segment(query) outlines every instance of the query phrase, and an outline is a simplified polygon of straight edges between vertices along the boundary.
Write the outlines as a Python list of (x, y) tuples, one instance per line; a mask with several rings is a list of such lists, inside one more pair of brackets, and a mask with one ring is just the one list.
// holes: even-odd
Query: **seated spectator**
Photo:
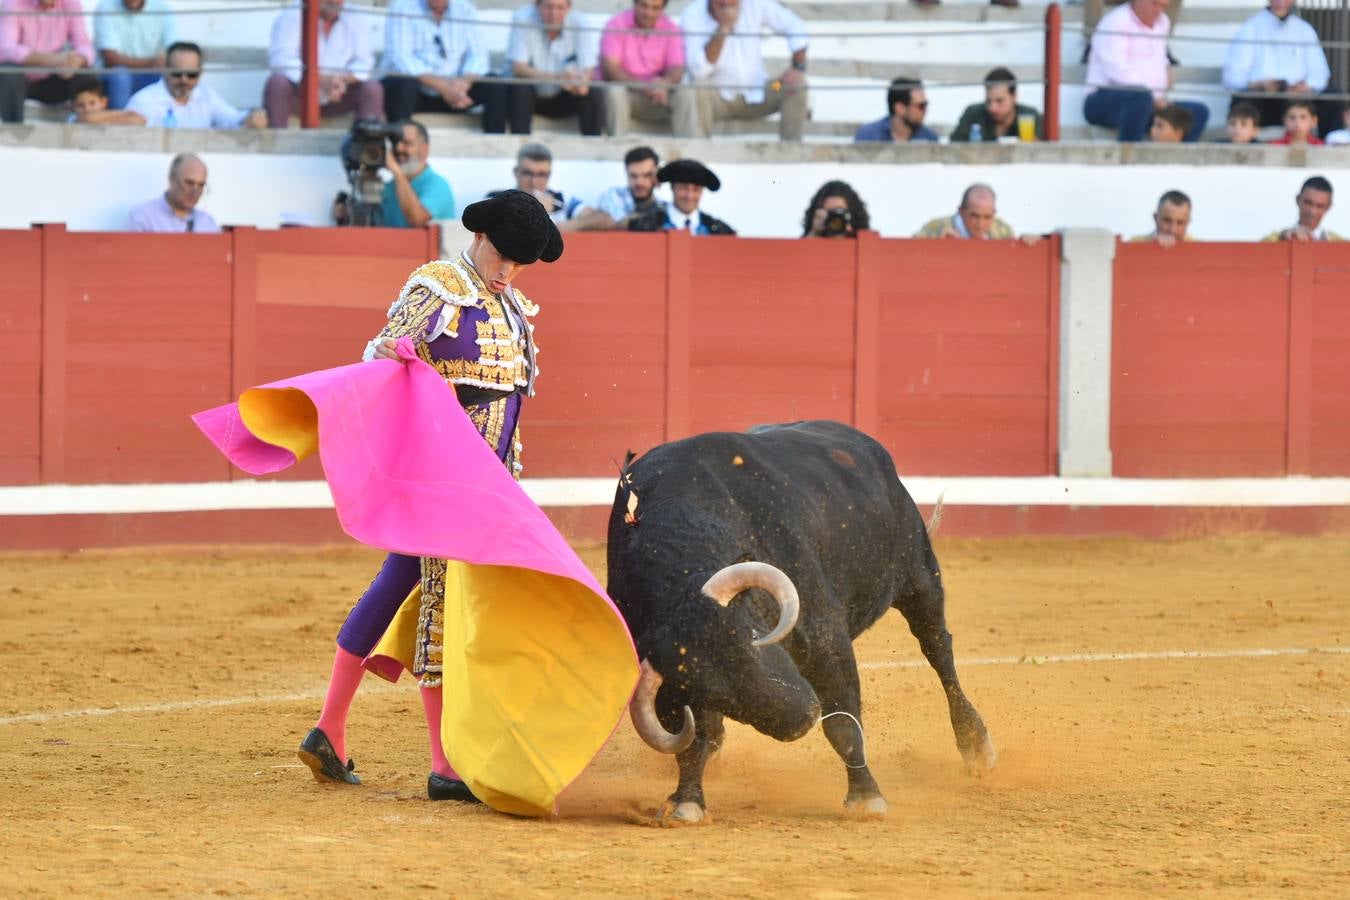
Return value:
[(698, 161), (685, 159), (670, 162), (658, 171), (658, 181), (672, 184), (673, 202), (671, 206), (650, 209), (644, 215), (630, 220), (629, 231), (646, 232), (666, 230), (682, 230), (694, 235), (735, 235), (736, 231), (724, 222), (700, 210), (699, 206), (705, 188), (715, 192), (720, 189), (720, 181), (712, 171)]
[[(1094, 89), (1085, 99), (1084, 114), (1089, 123), (1117, 129), (1120, 141), (1135, 142), (1142, 140), (1151, 122), (1154, 111), (1166, 107), (1171, 78), (1166, 40), (1170, 24), (1165, 11), (1169, 0), (1132, 0), (1106, 14), (1092, 40), (1088, 61), (1087, 84)], [(1188, 101), (1176, 101), (1191, 112), (1194, 124), (1185, 139), (1190, 143), (1198, 139), (1208, 121), (1209, 111), (1205, 105)]]
[(923, 124), (928, 104), (922, 84), (919, 80), (901, 77), (892, 81), (887, 91), (887, 102), (888, 116), (860, 127), (854, 137), (854, 142), (885, 142), (938, 141), (938, 135)]
[(126, 230), (133, 232), (172, 233), (219, 233), (221, 229), (214, 218), (207, 212), (197, 208), (207, 186), (207, 168), (197, 155), (186, 153), (174, 157), (169, 170), (168, 190), (163, 194), (134, 208), (130, 214)]
[(76, 76), (71, 82), (72, 104), (73, 111), (68, 120), (69, 123), (117, 125), (145, 125), (145, 118), (134, 111), (109, 109), (109, 100), (105, 91), (104, 81), (95, 75)]
[[(384, 93), (382, 84), (373, 78), (374, 58), (367, 30), (351, 16), (342, 16), (344, 0), (324, 0), (320, 3), (317, 56), (320, 70), (318, 90), (321, 117), (353, 113), (356, 119), (382, 120), (384, 115)], [(300, 84), (303, 74), (301, 54), (302, 12), (298, 6), (280, 11), (272, 25), (268, 55), (269, 67), (273, 70), (264, 87), (264, 102), (269, 128), (286, 128), (290, 118), (301, 106)]]
[(570, 220), (561, 225), (560, 230), (626, 230), (632, 221), (652, 211), (665, 208), (666, 204), (655, 197), (655, 189), (658, 182), (659, 157), (650, 146), (638, 146), (625, 153), (624, 162), (627, 184), (606, 189), (593, 206), (585, 206)]
[[(1312, 25), (1292, 11), (1296, 0), (1269, 0), (1268, 7), (1252, 16), (1243, 23), (1226, 52), (1222, 69), (1222, 81), (1235, 97), (1253, 104), (1258, 110), (1261, 125), (1274, 125), (1282, 121), (1289, 99), (1274, 94), (1316, 95), (1327, 90), (1331, 74), (1325, 52)], [(1327, 112), (1332, 112), (1337, 104), (1331, 103)]]
[(825, 183), (812, 198), (806, 210), (803, 220), (803, 237), (856, 237), (857, 231), (870, 229), (870, 218), (865, 204), (857, 193), (848, 183), (836, 179)]
[(1245, 101), (1232, 103), (1228, 114), (1226, 126), (1227, 138), (1226, 142), (1236, 144), (1258, 144), (1259, 124), (1260, 116), (1256, 107)]
[[(1007, 68), (999, 67), (990, 71), (984, 78), (986, 100), (983, 104), (972, 104), (966, 108), (950, 138), (954, 142), (982, 141), (989, 142), (1005, 137), (1016, 137), (1026, 140), (1035, 140), (1044, 133), (1040, 113), (1032, 107), (1017, 103), (1017, 87), (1014, 74)], [(1031, 119), (1030, 127), (1022, 123), (1024, 119)]]
[(1306, 242), (1340, 241), (1344, 238), (1322, 227), (1322, 221), (1331, 208), (1333, 191), (1330, 182), (1322, 176), (1313, 176), (1305, 181), (1296, 197), (1298, 220), (1294, 226), (1267, 235), (1263, 240), (1267, 242), (1286, 240)]
[(232, 106), (209, 86), (200, 84), (203, 57), (201, 50), (195, 43), (179, 42), (170, 46), (166, 54), (169, 70), (162, 79), (134, 94), (126, 108), (141, 115), (149, 126), (169, 128), (262, 128), (266, 126), (266, 116), (261, 109), (242, 111)]
[(555, 118), (578, 117), (580, 134), (588, 136), (601, 135), (604, 117), (604, 93), (598, 89), (592, 90), (590, 81), (598, 63), (598, 54), (581, 30), (585, 25), (584, 16), (571, 10), (571, 0), (536, 0), (533, 4), (519, 8), (513, 16), (506, 54), (514, 77), (535, 80), (539, 84), (514, 84), (507, 86), (510, 129), (517, 134), (530, 134), (534, 114)]
[(1350, 144), (1350, 102), (1347, 102), (1341, 111), (1340, 121), (1343, 127), (1330, 132), (1326, 135), (1325, 142), (1328, 145), (1343, 145)]
[(421, 123), (410, 120), (402, 123), (403, 136), (393, 149), (386, 149), (386, 167), (394, 178), (383, 186), (381, 205), (382, 224), (386, 227), (423, 227), (434, 221), (453, 218), (456, 214), (455, 199), (449, 183), (428, 165), (430, 150), (428, 132)]
[(388, 8), (382, 64), (392, 74), (383, 79), (387, 120), (403, 122), (419, 111), (467, 113), (476, 105), (483, 106), (482, 129), (485, 133), (506, 133), (507, 85), (478, 80), (489, 72), (489, 56), (478, 26), (478, 11), (469, 0), (391, 0)]
[(16, 66), (30, 68), (57, 68), (58, 72), (0, 72), (0, 122), (20, 123), (24, 122), (24, 101), (32, 98), (46, 105), (63, 105), (72, 99), (70, 85), (75, 70), (90, 66), (95, 56), (85, 28), (81, 0), (4, 0), (0, 7), (0, 66)]
[[(808, 38), (803, 20), (775, 0), (694, 0), (685, 9), (680, 20), (685, 42), (685, 62), (695, 90), (696, 116), (694, 122), (674, 121), (676, 137), (709, 137), (716, 121), (761, 119), (781, 112), (779, 130), (781, 141), (801, 141), (809, 107), (806, 77)], [(787, 69), (770, 79), (765, 68), (761, 36), (768, 30), (785, 36), (792, 59)], [(693, 133), (686, 130), (691, 123), (697, 126)]]
[(618, 136), (628, 133), (633, 117), (645, 123), (671, 123), (674, 132), (692, 134), (698, 130), (697, 109), (692, 88), (679, 87), (685, 72), (684, 44), (676, 24), (664, 14), (666, 0), (634, 0), (632, 8), (619, 13), (608, 21), (600, 44), (601, 74), (604, 80), (617, 83), (605, 87), (608, 134)]
[(94, 20), (94, 44), (102, 59), (103, 66), (109, 70), (103, 78), (111, 111), (124, 109), (132, 94), (156, 82), (160, 77), (157, 70), (165, 67), (167, 48), (178, 40), (174, 18), (165, 0), (101, 0), (96, 10)]
[[(1021, 4), (1021, 0), (989, 0), (990, 5), (994, 5), (1009, 8), (1018, 8)], [(925, 7), (935, 7), (941, 5), (941, 0), (909, 0), (915, 5)]]
[(1182, 191), (1170, 190), (1161, 195), (1153, 217), (1155, 227), (1152, 233), (1131, 238), (1135, 242), (1155, 242), (1165, 248), (1169, 248), (1180, 242), (1193, 240), (1188, 234), (1192, 210), (1191, 199)]
[(927, 223), (916, 233), (915, 237), (924, 238), (994, 239), (1011, 239), (1016, 236), (1011, 226), (996, 217), (995, 193), (988, 185), (977, 183), (967, 188), (955, 215), (933, 219)]
[(1321, 146), (1324, 142), (1317, 135), (1318, 120), (1313, 102), (1304, 100), (1296, 100), (1289, 103), (1285, 111), (1283, 120), (1286, 131), (1283, 136), (1270, 142), (1273, 145), (1309, 144)]
[[(516, 179), (514, 189), (530, 194), (539, 200), (555, 223), (561, 223), (575, 216), (582, 204), (578, 198), (567, 198), (560, 192), (549, 188), (553, 158), (547, 147), (538, 143), (531, 143), (523, 146), (518, 152), (513, 173)], [(505, 190), (489, 192), (486, 197), (490, 199), (505, 194)]]
[(1189, 110), (1178, 104), (1170, 104), (1155, 111), (1149, 133), (1150, 140), (1156, 143), (1181, 143), (1193, 125), (1193, 118)]

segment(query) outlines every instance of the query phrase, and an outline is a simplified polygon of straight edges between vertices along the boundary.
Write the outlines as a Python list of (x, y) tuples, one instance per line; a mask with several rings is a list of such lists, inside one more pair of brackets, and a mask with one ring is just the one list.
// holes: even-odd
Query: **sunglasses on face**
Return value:
[(910, 105), (920, 110), (926, 110), (928, 107), (928, 101), (924, 100), (925, 101), (913, 101)]
[(173, 79), (194, 81), (199, 79), (201, 74), (200, 70), (178, 70), (169, 72), (169, 77)]

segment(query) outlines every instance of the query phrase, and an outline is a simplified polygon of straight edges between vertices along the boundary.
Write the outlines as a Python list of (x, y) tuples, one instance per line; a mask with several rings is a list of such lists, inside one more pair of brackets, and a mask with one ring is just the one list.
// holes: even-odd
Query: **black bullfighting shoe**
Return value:
[(482, 804), (481, 800), (474, 795), (463, 781), (446, 777), (436, 773), (431, 773), (428, 778), (427, 791), (429, 799), (433, 801), (450, 800), (474, 804)]
[(327, 781), (351, 784), (360, 784), (361, 780), (354, 772), (354, 762), (349, 758), (345, 764), (339, 759), (326, 734), (320, 728), (312, 728), (302, 742), (297, 752), (299, 757), (311, 770), (316, 781)]

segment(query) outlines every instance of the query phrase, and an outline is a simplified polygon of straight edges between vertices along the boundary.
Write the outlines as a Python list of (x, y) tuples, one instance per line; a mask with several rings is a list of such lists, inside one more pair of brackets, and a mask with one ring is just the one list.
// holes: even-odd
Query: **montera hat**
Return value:
[(670, 162), (658, 170), (658, 180), (662, 182), (695, 184), (716, 191), (720, 189), (720, 181), (714, 173), (699, 161), (688, 159), (681, 159)]
[(534, 196), (522, 191), (513, 189), (504, 191), (494, 197), (476, 202), (466, 207), (462, 216), (462, 223), (470, 231), (484, 234), (502, 256), (514, 262), (527, 265), (539, 260), (551, 263), (562, 255), (563, 243), (559, 232), (542, 205)]

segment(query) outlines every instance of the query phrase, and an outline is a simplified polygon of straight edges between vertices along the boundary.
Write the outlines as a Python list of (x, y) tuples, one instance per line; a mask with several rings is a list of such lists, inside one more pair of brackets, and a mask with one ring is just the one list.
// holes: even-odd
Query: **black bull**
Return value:
[[(962, 691), (955, 670), (939, 569), (924, 522), (885, 449), (869, 436), (836, 422), (816, 421), (758, 427), (747, 433), (710, 433), (662, 445), (624, 466), (608, 529), (608, 591), (629, 624), (647, 675), (633, 703), (634, 725), (653, 747), (678, 754), (679, 782), (661, 814), (670, 821), (702, 821), (706, 808), (702, 784), (705, 765), (724, 739), (723, 715), (747, 724), (775, 739), (789, 741), (803, 736), (818, 722), (846, 766), (848, 809), (884, 815), (886, 803), (865, 761), (858, 672), (851, 642), (892, 607), (901, 612), (945, 690), (957, 744), (969, 767), (978, 772), (994, 765), (995, 753), (982, 719)], [(788, 620), (794, 586), (801, 605), (795, 626)], [(760, 577), (780, 569), (790, 585)], [(751, 560), (768, 566), (734, 566)]]

